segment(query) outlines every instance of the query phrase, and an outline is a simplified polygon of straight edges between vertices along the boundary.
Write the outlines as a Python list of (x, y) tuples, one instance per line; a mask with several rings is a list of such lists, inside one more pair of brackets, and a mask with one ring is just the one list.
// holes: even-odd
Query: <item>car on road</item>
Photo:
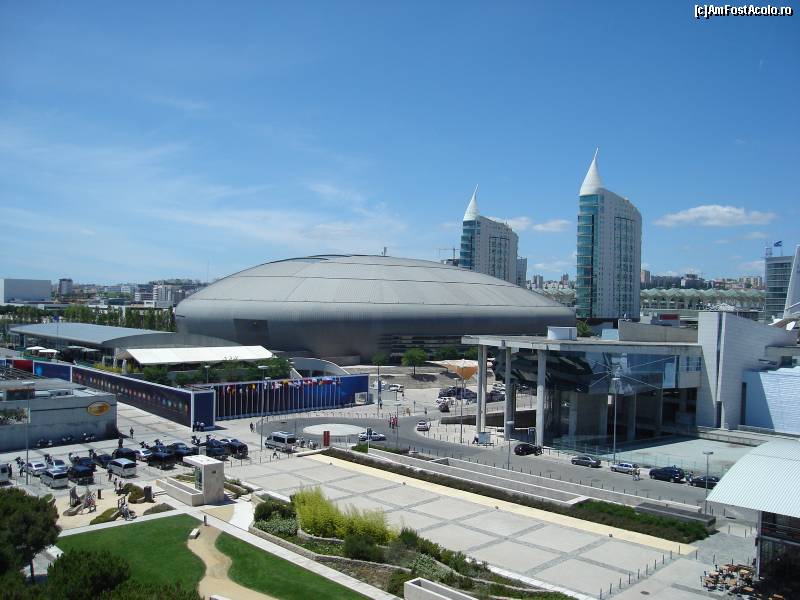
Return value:
[(60, 459), (51, 459), (47, 463), (48, 465), (48, 469), (54, 472), (67, 472), (68, 466), (64, 460)]
[(172, 468), (177, 463), (181, 460), (177, 455), (171, 452), (153, 451), (155, 452), (150, 452), (146, 460), (148, 466), (164, 469)]
[(601, 461), (598, 459), (590, 455), (580, 455), (572, 458), (570, 462), (574, 465), (579, 465), (586, 466), (594, 468), (599, 468), (601, 465)]
[(226, 457), (228, 453), (224, 444), (216, 439), (210, 439), (200, 444), (201, 450), (201, 454), (203, 453), (207, 456), (214, 458), (222, 459)]
[(106, 453), (102, 454), (92, 453), (91, 457), (95, 465), (103, 469), (107, 469), (108, 463), (113, 459), (111, 455)]
[(137, 451), (131, 448), (123, 447), (115, 449), (112, 453), (112, 459), (125, 459), (130, 461), (135, 462), (137, 458)]
[(528, 443), (518, 443), (514, 448), (514, 452), (516, 455), (523, 456), (531, 455), (532, 454), (536, 456), (541, 455), (543, 451), (542, 447), (540, 446)]
[(450, 412), (450, 408), (447, 402), (445, 401), (443, 402), (438, 403), (438, 408), (440, 412), (444, 413), (448, 413)]
[(366, 432), (362, 432), (359, 436), (359, 441), (363, 442), (368, 440), (373, 441), (386, 441), (387, 438), (385, 434), (373, 431), (370, 435)]
[(68, 479), (79, 485), (86, 485), (94, 483), (94, 471), (88, 467), (80, 465), (74, 465), (67, 470)]
[(37, 477), (41, 475), (45, 471), (47, 467), (45, 463), (41, 461), (31, 461), (26, 463), (25, 467), (25, 471), (31, 475)]
[(243, 458), (248, 455), (248, 447), (246, 443), (242, 442), (235, 438), (220, 438), (220, 442), (225, 446), (229, 454), (238, 457)]
[(416, 426), (416, 431), (426, 432), (430, 431), (430, 426), (428, 422), (426, 421), (419, 421)]
[(58, 488), (65, 488), (69, 486), (69, 480), (66, 468), (62, 470), (58, 469), (49, 468), (41, 473), (40, 478), (42, 484), (53, 489)]
[(686, 477), (685, 472), (676, 466), (668, 466), (670, 467), (665, 467), (650, 469), (649, 473), (649, 477), (653, 479), (678, 483), (682, 482)]
[(719, 481), (719, 477), (713, 476), (696, 476), (687, 482), (691, 485), (697, 487), (703, 487), (709, 489), (713, 489)]
[(628, 474), (632, 474), (635, 470), (640, 468), (638, 464), (625, 462), (619, 462), (621, 463), (612, 464), (610, 467), (611, 471)]

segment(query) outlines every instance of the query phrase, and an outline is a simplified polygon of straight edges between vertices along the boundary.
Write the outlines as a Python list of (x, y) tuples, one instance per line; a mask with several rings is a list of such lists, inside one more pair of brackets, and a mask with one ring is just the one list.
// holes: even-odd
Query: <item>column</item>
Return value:
[(574, 392), (567, 392), (563, 394), (569, 398), (569, 423), (568, 436), (571, 443), (575, 444), (576, 440), (578, 417), (578, 411), (577, 394)]
[(626, 398), (627, 410), (627, 426), (626, 437), (627, 441), (634, 441), (636, 432), (635, 428), (636, 422), (636, 403), (637, 399), (635, 391), (633, 395)]
[(547, 350), (537, 350), (537, 385), (536, 392), (537, 396), (536, 401), (536, 445), (544, 446), (544, 411), (546, 387), (546, 372)]
[(483, 417), (486, 404), (487, 360), (487, 347), (484, 345), (479, 345), (478, 352), (478, 392), (476, 408), (476, 435), (483, 431)]
[(509, 346), (505, 352), (505, 360), (506, 364), (505, 377), (505, 399), (504, 422), (504, 433), (506, 441), (511, 439), (513, 425), (507, 424), (511, 421), (514, 421), (513, 393), (511, 381), (511, 369), (512, 351)]
[(655, 396), (656, 405), (655, 410), (654, 433), (655, 436), (660, 436), (661, 432), (663, 417), (663, 389), (659, 389)]

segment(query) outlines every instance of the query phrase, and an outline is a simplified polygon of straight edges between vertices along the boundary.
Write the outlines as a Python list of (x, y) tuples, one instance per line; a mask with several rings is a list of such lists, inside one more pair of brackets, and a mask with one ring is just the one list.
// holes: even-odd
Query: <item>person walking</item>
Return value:
[(133, 427), (130, 427), (129, 431), (131, 439), (132, 438), (134, 437), (134, 431)]
[(254, 425), (251, 421), (249, 425), (251, 433), (253, 433), (255, 429)]

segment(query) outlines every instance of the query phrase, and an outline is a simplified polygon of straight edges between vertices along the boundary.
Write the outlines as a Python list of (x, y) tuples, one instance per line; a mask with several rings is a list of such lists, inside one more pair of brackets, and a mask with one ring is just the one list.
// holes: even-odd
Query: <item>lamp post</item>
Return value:
[(463, 410), (465, 387), (464, 383), (463, 372), (461, 380), (462, 384), (460, 396), (460, 419), (459, 423), (460, 427), (460, 439), (459, 443), (463, 445)]
[(705, 489), (704, 504), (704, 510), (705, 514), (708, 514), (707, 500), (708, 494), (708, 488), (709, 466), (709, 457), (715, 453), (712, 451), (703, 451), (703, 453), (706, 457), (706, 478), (704, 484)]
[(612, 380), (614, 385), (613, 416), (613, 427), (612, 442), (613, 446), (612, 453), (613, 453), (612, 464), (616, 464), (616, 447), (617, 425), (617, 396), (620, 379), (618, 370), (616, 371)]
[(205, 364), (203, 368), (205, 369), (206, 373), (206, 384), (210, 383), (209, 382), (209, 373), (210, 365), (206, 364)]
[[(260, 444), (260, 448), (263, 450), (264, 445), (263, 440), (263, 432), (264, 410), (266, 391), (267, 382), (270, 381), (271, 377), (263, 377), (261, 393), (260, 428), (259, 426), (261, 440)], [(258, 365), (258, 369), (263, 372), (269, 368), (268, 365)]]
[(507, 437), (508, 445), (508, 449), (507, 468), (510, 470), (511, 443), (511, 436), (510, 434), (515, 423), (512, 419), (505, 422), (506, 427), (505, 428), (509, 433)]
[(26, 433), (26, 461), (25, 466), (26, 480), (26, 485), (30, 484), (29, 483), (29, 428), (31, 416), (30, 399), (31, 395), (35, 395), (32, 389), (31, 391), (27, 396), (27, 404), (26, 427), (25, 431)]

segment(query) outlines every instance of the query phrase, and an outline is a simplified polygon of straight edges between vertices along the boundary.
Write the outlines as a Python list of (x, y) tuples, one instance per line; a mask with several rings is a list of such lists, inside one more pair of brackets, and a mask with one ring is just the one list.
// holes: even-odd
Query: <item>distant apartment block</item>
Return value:
[(24, 303), (47, 302), (51, 301), (52, 289), (50, 280), (0, 278), (0, 304), (17, 303)]

